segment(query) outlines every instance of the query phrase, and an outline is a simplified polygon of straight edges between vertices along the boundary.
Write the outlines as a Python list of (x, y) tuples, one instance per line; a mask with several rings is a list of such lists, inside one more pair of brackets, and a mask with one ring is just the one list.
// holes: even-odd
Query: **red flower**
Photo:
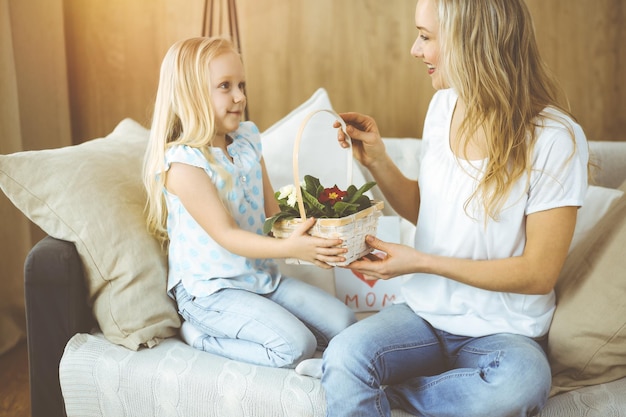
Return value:
[(330, 202), (331, 207), (338, 201), (347, 195), (347, 192), (340, 190), (336, 185), (331, 188), (325, 188), (319, 196), (319, 202), (324, 203)]

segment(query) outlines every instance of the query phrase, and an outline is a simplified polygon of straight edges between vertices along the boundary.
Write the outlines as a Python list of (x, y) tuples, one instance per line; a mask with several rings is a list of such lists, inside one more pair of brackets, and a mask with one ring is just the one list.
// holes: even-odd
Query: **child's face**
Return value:
[(238, 55), (232, 52), (228, 52), (218, 56), (211, 60), (209, 67), (211, 82), (211, 100), (214, 108), (216, 128), (218, 135), (224, 135), (237, 129), (240, 122), (246, 105), (245, 86), (245, 77), (242, 63)]

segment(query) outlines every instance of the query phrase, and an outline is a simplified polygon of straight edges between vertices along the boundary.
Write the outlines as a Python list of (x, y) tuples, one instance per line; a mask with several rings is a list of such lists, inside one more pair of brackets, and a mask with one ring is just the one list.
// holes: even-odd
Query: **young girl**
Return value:
[(342, 261), (345, 250), (337, 247), (341, 240), (316, 238), (305, 233), (316, 221), (311, 218), (287, 239), (276, 239), (262, 235), (264, 219), (278, 210), (262, 157), (259, 131), (252, 122), (241, 122), (246, 103), (244, 70), (240, 57), (229, 41), (221, 38), (192, 38), (175, 43), (167, 53), (162, 64), (151, 131), (144, 168), (144, 181), (148, 195), (148, 227), (161, 241), (168, 244), (168, 294), (176, 300), (179, 311), (184, 320), (181, 330), (182, 339), (195, 348), (245, 362), (275, 367), (292, 367), (326, 346), (331, 338), (356, 320), (351, 310), (331, 295), (295, 279), (282, 276), (271, 258), (295, 257), (329, 269), (327, 262)]
[(555, 303), (553, 289), (568, 252), (576, 221), (577, 209), (582, 203), (587, 186), (588, 151), (584, 133), (559, 103), (560, 93), (539, 55), (530, 14), (523, 0), (417, 0), (415, 19), (418, 35), (411, 53), (425, 64), (435, 90), (425, 121), (419, 177), (415, 182), (404, 177), (386, 153), (374, 119), (355, 113), (343, 113), (356, 157), (368, 168), (395, 210), (416, 224), (414, 248), (367, 238), (370, 245), (388, 254), (384, 259), (371, 258), (354, 262), (349, 266), (372, 279), (385, 279), (404, 274), (414, 274), (403, 286), (404, 300), (346, 329), (332, 341), (324, 354), (323, 379), (330, 416), (389, 416), (391, 408), (400, 408), (419, 416), (509, 417), (537, 415), (545, 404), (551, 384), (551, 370), (544, 350)]

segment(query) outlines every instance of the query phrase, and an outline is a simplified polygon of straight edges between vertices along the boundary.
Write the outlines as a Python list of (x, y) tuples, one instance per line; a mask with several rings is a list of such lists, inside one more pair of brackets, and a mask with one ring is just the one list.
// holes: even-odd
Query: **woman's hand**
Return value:
[(367, 279), (371, 280), (380, 279), (384, 280), (411, 273), (418, 272), (417, 266), (422, 254), (409, 246), (393, 243), (385, 242), (369, 234), (366, 238), (367, 245), (384, 253), (382, 254), (371, 254), (347, 265), (346, 268), (354, 270), (362, 274)]
[[(378, 161), (383, 159), (386, 154), (384, 145), (376, 123), (372, 117), (357, 113), (350, 112), (339, 114), (346, 124), (346, 131), (352, 140), (353, 155), (360, 163), (369, 168)], [(341, 147), (346, 148), (349, 146), (343, 131), (338, 129), (338, 140)], [(337, 128), (341, 127), (340, 123), (336, 121), (333, 126)]]
[(315, 223), (315, 218), (309, 218), (294, 230), (294, 231), (285, 241), (287, 247), (291, 257), (312, 263), (319, 267), (326, 269), (333, 268), (327, 263), (337, 263), (345, 261), (344, 255), (349, 249), (338, 246), (342, 244), (342, 239), (329, 239), (311, 236), (307, 232)]
[(472, 286), (490, 291), (525, 294), (548, 294), (553, 290), (567, 255), (575, 225), (577, 212), (577, 206), (567, 206), (536, 212), (527, 216), (526, 223), (526, 244), (522, 255), (488, 260), (477, 260), (426, 254), (404, 245), (389, 243), (368, 235), (365, 240), (372, 248), (380, 250), (386, 254), (381, 258), (371, 255), (345, 266), (364, 275), (365, 279), (386, 279), (411, 273), (425, 273), (439, 275)]

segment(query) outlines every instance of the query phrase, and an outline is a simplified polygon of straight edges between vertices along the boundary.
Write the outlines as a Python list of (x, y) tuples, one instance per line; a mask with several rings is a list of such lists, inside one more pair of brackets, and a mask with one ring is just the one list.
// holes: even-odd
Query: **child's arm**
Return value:
[(329, 268), (328, 262), (341, 262), (346, 259), (342, 256), (347, 250), (336, 246), (342, 243), (340, 239), (327, 239), (309, 236), (306, 232), (314, 223), (314, 219), (309, 219), (287, 239), (276, 239), (260, 235), (240, 229), (231, 215), (221, 202), (216, 188), (202, 168), (180, 163), (172, 163), (168, 172), (166, 182), (166, 187), (170, 193), (177, 195), (183, 205), (191, 215), (215, 241), (230, 252), (249, 258), (295, 258), (310, 262), (322, 267)]

